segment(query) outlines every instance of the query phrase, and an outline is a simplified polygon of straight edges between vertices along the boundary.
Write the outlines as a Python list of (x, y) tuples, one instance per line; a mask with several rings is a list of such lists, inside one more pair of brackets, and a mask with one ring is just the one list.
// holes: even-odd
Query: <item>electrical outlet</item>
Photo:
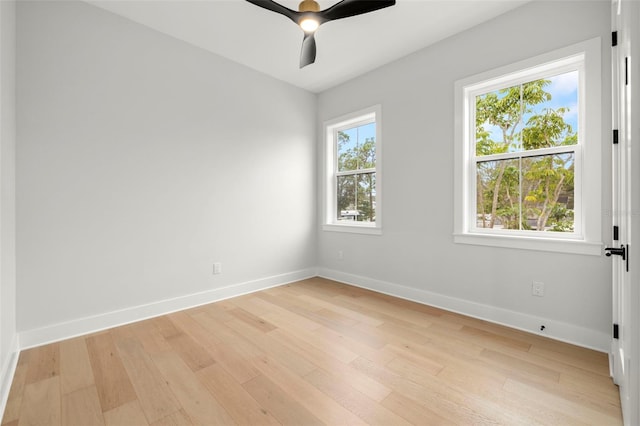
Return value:
[(222, 264), (219, 262), (217, 262), (213, 264), (213, 274), (221, 274), (222, 272)]
[(534, 296), (543, 297), (544, 295), (544, 283), (540, 282), (533, 281), (532, 284), (532, 295)]

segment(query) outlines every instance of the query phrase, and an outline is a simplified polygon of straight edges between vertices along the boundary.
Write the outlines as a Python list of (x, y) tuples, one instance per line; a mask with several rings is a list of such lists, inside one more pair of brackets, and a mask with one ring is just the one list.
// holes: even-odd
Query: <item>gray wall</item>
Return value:
[[(346, 279), (354, 283), (465, 310), (473, 309), (475, 314), (536, 331), (541, 319), (555, 325), (546, 330), (551, 335), (608, 350), (611, 322), (611, 284), (609, 260), (601, 257), (472, 246), (453, 243), (454, 83), (460, 79), (595, 37), (602, 36), (602, 140), (607, 141), (611, 131), (610, 90), (610, 3), (605, 1), (538, 2), (531, 3), (321, 94), (318, 105), (319, 123), (374, 104), (382, 104), (383, 156), (383, 236), (367, 236), (319, 231), (319, 263), (325, 276)], [(610, 204), (610, 146), (606, 141), (602, 152), (603, 192), (603, 210), (608, 212)], [(546, 283), (545, 296), (541, 298), (531, 296), (532, 280)], [(610, 241), (611, 218), (603, 213), (603, 241)], [(338, 260), (337, 251), (344, 252), (344, 260)], [(591, 337), (576, 336), (583, 331)]]
[(12, 369), (17, 349), (16, 316), (15, 239), (15, 143), (16, 137), (15, 114), (15, 1), (0, 1), (0, 8), (0, 413), (3, 406), (3, 398), (7, 397), (11, 378), (8, 374)]
[[(17, 123), (20, 142), (17, 149), (17, 227), (18, 331), (24, 331), (228, 286), (315, 267), (315, 197), (316, 96), (82, 2), (26, 2), (18, 3), (17, 62)], [(223, 274), (212, 276), (212, 262), (222, 262)]]

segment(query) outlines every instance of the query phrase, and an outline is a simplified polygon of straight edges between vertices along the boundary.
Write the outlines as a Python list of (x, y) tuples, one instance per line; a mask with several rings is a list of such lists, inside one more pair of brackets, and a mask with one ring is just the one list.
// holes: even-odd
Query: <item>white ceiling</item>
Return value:
[[(316, 63), (299, 70), (299, 57), (303, 33), (293, 22), (283, 16), (240, 0), (86, 0), (92, 4), (277, 78), (313, 92), (319, 92), (357, 76), (522, 5), (531, 0), (397, 0), (397, 5), (374, 12), (326, 23), (316, 33), (317, 51)], [(278, 0), (283, 5), (297, 11), (298, 0)], [(318, 0), (322, 10), (335, 4), (337, 0)]]

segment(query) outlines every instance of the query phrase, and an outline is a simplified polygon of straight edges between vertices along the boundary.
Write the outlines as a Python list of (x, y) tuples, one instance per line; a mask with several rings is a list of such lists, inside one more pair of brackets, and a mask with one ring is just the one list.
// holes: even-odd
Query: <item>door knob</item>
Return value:
[(617, 255), (622, 256), (623, 260), (626, 260), (626, 251), (625, 246), (621, 246), (620, 248), (607, 247), (604, 249), (606, 253), (605, 254), (608, 258), (612, 255)]
[(605, 247), (605, 254), (608, 258), (612, 255), (617, 255), (622, 257), (622, 259), (626, 261), (626, 267), (627, 273), (629, 269), (628, 254), (628, 245), (623, 245), (619, 248), (609, 247)]

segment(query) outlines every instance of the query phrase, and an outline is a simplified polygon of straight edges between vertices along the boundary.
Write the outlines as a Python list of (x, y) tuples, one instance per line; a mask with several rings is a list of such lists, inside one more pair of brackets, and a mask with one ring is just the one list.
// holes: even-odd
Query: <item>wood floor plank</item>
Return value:
[(536, 401), (528, 400), (518, 393), (505, 391), (504, 386), (507, 379), (488, 369), (484, 366), (480, 367), (470, 364), (460, 369), (446, 368), (437, 376), (449, 386), (465, 393), (470, 393), (491, 401), (501, 407), (507, 407), (519, 419), (518, 423), (548, 425), (569, 425), (576, 424), (575, 418), (562, 412), (543, 405)]
[(513, 357), (493, 350), (485, 349), (481, 355), (482, 359), (488, 362), (498, 369), (506, 372), (511, 376), (528, 378), (541, 381), (549, 381), (559, 383), (560, 372), (538, 365), (534, 363)]
[(327, 424), (347, 424), (352, 425), (365, 424), (361, 419), (340, 405), (328, 396), (307, 382), (301, 377), (271, 359), (265, 358), (260, 360), (257, 364), (262, 373), (295, 399), (314, 415)]
[(126, 339), (115, 342), (123, 364), (135, 391), (139, 404), (146, 418), (150, 422), (154, 422), (180, 410), (181, 406), (177, 401), (166, 382), (162, 380), (162, 376), (149, 354), (146, 353), (142, 345), (138, 340), (130, 339)]
[(268, 314), (261, 317), (273, 322), (270, 318), (275, 318), (281, 323), (287, 323), (305, 331), (312, 331), (321, 327), (321, 324), (315, 321), (306, 318), (295, 312), (296, 306), (289, 302), (268, 294), (260, 293), (256, 296), (261, 299), (270, 309)]
[(148, 426), (148, 422), (137, 400), (125, 404), (103, 413), (106, 426), (121, 426), (125, 425), (132, 426)]
[[(348, 363), (359, 356), (359, 355), (347, 347), (336, 344), (338, 342), (325, 335), (330, 330), (321, 329), (321, 326), (313, 328), (313, 331), (299, 329), (296, 324), (289, 321), (276, 315), (266, 315), (265, 317), (275, 324), (281, 329), (289, 333), (305, 343), (314, 347), (318, 350), (322, 351), (342, 362)], [(319, 334), (314, 333), (318, 330)]]
[(90, 386), (62, 395), (62, 424), (68, 426), (104, 426), (104, 419), (97, 390), (94, 384)]
[(197, 372), (196, 375), (200, 380), (227, 410), (236, 423), (242, 425), (279, 425), (280, 423), (264, 408), (259, 405), (256, 401), (230, 374), (226, 372), (222, 366), (215, 364)]
[(226, 325), (238, 333), (251, 339), (252, 343), (256, 345), (266, 356), (278, 361), (283, 364), (288, 366), (289, 369), (299, 375), (303, 375), (316, 368), (311, 362), (295, 353), (290, 351), (286, 348), (279, 345), (274, 345), (270, 337), (252, 327), (252, 326), (242, 321), (236, 320), (226, 322)]
[(19, 421), (19, 425), (43, 425), (56, 426), (61, 425), (61, 398), (59, 377), (56, 376), (36, 381), (25, 386)]
[(172, 322), (184, 333), (190, 336), (194, 341), (203, 346), (206, 346), (220, 343), (212, 333), (195, 320), (192, 315), (202, 312), (203, 310), (193, 309), (191, 310), (176, 312), (168, 315)]
[(353, 387), (348, 382), (335, 380), (333, 376), (319, 369), (313, 371), (304, 377), (307, 381), (326, 394), (345, 408), (353, 413), (368, 424), (373, 425), (410, 425), (403, 417), (399, 416), (357, 390)]
[(432, 411), (428, 408), (410, 399), (399, 393), (394, 391), (387, 396), (382, 402), (382, 406), (402, 417), (410, 423), (416, 425), (453, 426), (457, 424), (450, 420), (443, 417)]
[[(264, 355), (264, 351), (260, 350), (250, 339), (239, 334), (224, 323), (207, 313), (199, 313), (193, 316), (194, 319), (212, 333), (215, 339), (231, 347), (244, 358), (252, 358)], [(236, 319), (229, 314), (227, 321), (233, 321)]]
[(136, 337), (142, 344), (146, 352), (150, 354), (154, 354), (173, 350), (171, 346), (162, 334), (161, 330), (159, 330), (152, 320), (146, 320), (131, 324), (131, 330)]
[(247, 382), (242, 385), (245, 390), (263, 407), (277, 419), (282, 425), (303, 425), (307, 426), (324, 425), (322, 421), (314, 415), (297, 401), (287, 392), (279, 387), (265, 376), (260, 375)]
[(275, 330), (268, 334), (278, 343), (287, 349), (298, 354), (311, 362), (320, 368), (333, 375), (336, 381), (341, 381), (345, 380), (357, 390), (378, 402), (385, 398), (391, 391), (391, 389), (354, 369), (350, 366), (314, 349), (308, 345), (301, 343), (290, 335), (280, 330)]
[(474, 395), (466, 393), (450, 387), (440, 382), (437, 377), (427, 380), (423, 380), (401, 376), (363, 358), (357, 358), (352, 365), (367, 374), (389, 384), (393, 390), (435, 412), (438, 416), (459, 424), (489, 424), (493, 423), (506, 424), (517, 424), (517, 418), (503, 407), (498, 407)]
[(220, 364), (228, 372), (232, 375), (237, 382), (242, 384), (251, 379), (258, 376), (260, 373), (254, 366), (250, 359), (244, 357), (232, 347), (224, 343), (223, 343), (212, 346), (208, 346), (208, 349), (218, 364)]
[(199, 424), (198, 422), (194, 423), (191, 418), (184, 410), (180, 410), (179, 412), (173, 413), (164, 418), (157, 421), (151, 424), (150, 426), (189, 426)]
[(224, 300), (216, 303), (199, 307), (199, 309), (191, 315), (195, 317), (198, 314), (202, 313), (207, 315), (219, 322), (223, 322), (228, 321), (233, 319), (233, 316), (228, 312), (231, 310), (237, 308), (237, 307), (232, 301), (228, 300)]
[(186, 333), (182, 333), (168, 337), (167, 340), (175, 352), (179, 354), (186, 364), (194, 371), (204, 368), (215, 363), (215, 360), (207, 350)]
[(59, 343), (55, 343), (27, 350), (29, 353), (29, 365), (27, 374), (26, 383), (30, 384), (53, 377), (58, 376), (60, 372), (60, 366)]
[(427, 360), (423, 360), (422, 362), (414, 362), (402, 356), (399, 356), (385, 365), (387, 369), (403, 376), (410, 377), (414, 380), (420, 381), (427, 380), (441, 372), (444, 367), (443, 365)]
[(94, 377), (84, 336), (60, 342), (59, 346), (60, 354), (60, 364), (61, 390), (63, 394), (67, 394), (94, 384)]
[(193, 372), (177, 353), (170, 352), (157, 354), (152, 356), (152, 358), (165, 380), (167, 384), (181, 405), (194, 423), (203, 425), (212, 424), (231, 424), (234, 422), (227, 412), (207, 389), (202, 385)]
[(599, 376), (568, 374), (561, 373), (559, 381), (561, 386), (567, 389), (582, 393), (584, 397), (600, 401), (619, 406), (620, 400), (618, 387), (612, 382), (611, 378), (606, 378)]
[(337, 313), (351, 319), (356, 323), (364, 323), (374, 327), (381, 325), (383, 321), (371, 317), (350, 309), (326, 301), (322, 298), (302, 294), (299, 298), (304, 301), (314, 304), (323, 309), (328, 311)]
[(124, 367), (110, 333), (104, 333), (87, 338), (86, 342), (95, 382), (103, 411), (108, 411), (121, 405), (134, 400), (137, 398), (135, 392)]
[(546, 407), (549, 407), (557, 411), (570, 414), (578, 422), (588, 424), (607, 425), (616, 423), (617, 416), (611, 413), (606, 413), (600, 410), (597, 410), (575, 402), (565, 397), (551, 394), (540, 390), (536, 387), (512, 379), (508, 379), (504, 386), (505, 390), (522, 395), (526, 395), (527, 399), (540, 403)]
[(253, 314), (248, 312), (241, 308), (237, 308), (229, 311), (229, 313), (237, 319), (246, 323), (254, 327), (260, 331), (266, 333), (277, 328), (259, 316)]
[(528, 352), (532, 345), (529, 343), (503, 336), (499, 334), (491, 332), (478, 328), (465, 325), (462, 328), (459, 333), (469, 340), (476, 342), (481, 342), (484, 347), (501, 349), (505, 346), (512, 349), (520, 350), (524, 352)]
[[(594, 410), (613, 417), (618, 416), (620, 412), (620, 405), (619, 400), (613, 400), (606, 398), (598, 398), (590, 391), (586, 393), (585, 388), (570, 388), (560, 383), (551, 383), (518, 378), (514, 380), (527, 386), (534, 388), (548, 396), (553, 397), (561, 398), (571, 403), (579, 405), (587, 409)], [(504, 384), (506, 389), (507, 382)]]
[(168, 316), (159, 316), (149, 320), (165, 339), (183, 333)]
[(582, 352), (564, 353), (548, 349), (534, 344), (528, 352), (556, 362), (562, 362), (568, 365), (572, 365), (579, 368), (596, 373), (604, 377), (609, 377), (608, 361), (606, 356), (603, 354), (596, 355), (592, 354), (587, 355)]

